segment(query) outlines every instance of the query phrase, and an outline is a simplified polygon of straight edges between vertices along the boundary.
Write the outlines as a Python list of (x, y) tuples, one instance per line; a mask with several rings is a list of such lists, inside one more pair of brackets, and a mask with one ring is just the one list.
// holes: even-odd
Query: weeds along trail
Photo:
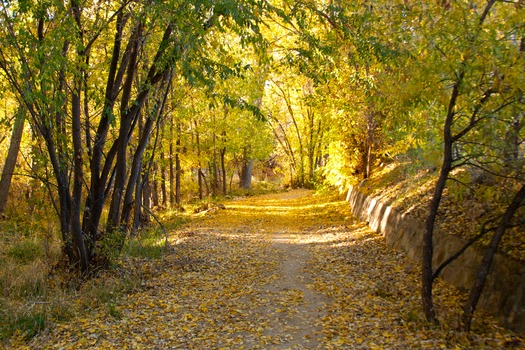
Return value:
[[(298, 190), (285, 193), (238, 199), (224, 203), (226, 209), (197, 214), (195, 219), (169, 235), (172, 251), (166, 257), (147, 266), (148, 277), (142, 290), (119, 299), (111, 306), (57, 325), (51, 331), (32, 340), (28, 348), (53, 349), (328, 349), (377, 348), (402, 349), (409, 348), (497, 348), (517, 339), (494, 325), (490, 318), (483, 316), (478, 320), (475, 331), (469, 336), (454, 331), (453, 326), (427, 327), (423, 321), (419, 303), (418, 268), (403, 255), (387, 248), (381, 237), (352, 219), (347, 204), (337, 197), (317, 195), (310, 191)], [(435, 299), (444, 307), (439, 311), (452, 321), (457, 314), (457, 291), (441, 285)]]

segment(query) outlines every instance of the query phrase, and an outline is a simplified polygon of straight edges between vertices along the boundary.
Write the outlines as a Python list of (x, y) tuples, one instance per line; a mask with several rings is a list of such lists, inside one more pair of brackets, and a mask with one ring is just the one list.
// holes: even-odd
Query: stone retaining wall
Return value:
[[(500, 255), (496, 255), (480, 301), (479, 306), (499, 318), (504, 326), (520, 334), (525, 336), (525, 265), (519, 262)], [(403, 251), (413, 260), (420, 262), (422, 258), (422, 240), (425, 229), (424, 223), (397, 211), (374, 198), (361, 193), (355, 187), (351, 187), (348, 192), (347, 199), (355, 216), (362, 221), (366, 221), (371, 228), (384, 236), (387, 244), (397, 250)], [(441, 276), (446, 281), (460, 288), (470, 289), (481, 261), (483, 252), (470, 246), (463, 255), (443, 270)], [(442, 262), (457, 251), (465, 244), (465, 240), (437, 230), (434, 236), (434, 266), (438, 266)]]

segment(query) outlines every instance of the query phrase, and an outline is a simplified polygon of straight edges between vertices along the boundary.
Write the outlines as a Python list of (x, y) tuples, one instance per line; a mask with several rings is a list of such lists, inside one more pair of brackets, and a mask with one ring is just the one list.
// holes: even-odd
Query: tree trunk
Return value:
[(19, 106), (17, 114), (15, 118), (10, 143), (8, 153), (5, 161), (0, 180), (0, 214), (4, 213), (7, 203), (9, 190), (18, 155), (23, 133), (24, 125), (26, 117), (25, 115), (26, 111), (22, 106)]
[[(164, 109), (168, 95), (171, 76), (167, 70), (162, 86), (166, 87), (166, 89), (161, 100), (154, 104), (158, 107), (151, 113), (153, 114), (146, 117), (146, 121), (142, 128), (140, 138), (137, 146), (135, 152), (131, 166), (129, 178), (125, 194), (121, 220), (125, 232), (127, 229), (129, 220), (133, 204), (133, 195), (139, 180), (142, 167), (142, 161), (144, 153), (149, 142), (154, 123), (156, 120), (160, 119)], [(136, 207), (140, 208), (140, 197), (135, 197), (136, 202)]]
[[(72, 238), (75, 250), (78, 255), (81, 271), (87, 273), (90, 267), (90, 262), (92, 254), (88, 252), (82, 228), (81, 214), (82, 214), (82, 191), (84, 183), (83, 152), (81, 109), (81, 99), (82, 87), (84, 86), (82, 77), (86, 76), (85, 68), (81, 65), (78, 68), (80, 74), (77, 74), (73, 80), (73, 88), (71, 94), (71, 121), (72, 119), (71, 133), (73, 148), (73, 186), (71, 200), (70, 222)], [(82, 9), (77, 0), (71, 2), (72, 11), (76, 24), (76, 34), (81, 43), (83, 42), (82, 17)], [(87, 63), (88, 58), (84, 49), (79, 45), (75, 50), (80, 62)]]
[(176, 142), (175, 163), (175, 200), (177, 207), (181, 208), (181, 173), (180, 150), (181, 142), (180, 138), (181, 128), (179, 122), (177, 130), (178, 128), (178, 134)]
[(198, 185), (199, 199), (202, 200), (203, 198), (203, 176), (200, 166), (197, 170), (198, 175)]
[(74, 158), (73, 165), (73, 185), (70, 218), (71, 231), (74, 248), (78, 256), (81, 272), (87, 273), (90, 267), (91, 252), (88, 252), (85, 242), (84, 235), (82, 229), (81, 216), (82, 188), (84, 183), (82, 145), (82, 134), (80, 88), (80, 82), (78, 82), (79, 86), (73, 91), (72, 98), (72, 124), (73, 154)]
[[(129, 179), (126, 188), (121, 218), (122, 226), (125, 232), (128, 226), (128, 223), (133, 205), (133, 195), (135, 191), (135, 187), (139, 180), (142, 167), (142, 158), (150, 137), (154, 119), (154, 118), (149, 117), (146, 122), (140, 139), (131, 164)], [(136, 202), (139, 198), (135, 197)]]
[(133, 236), (139, 229), (141, 225), (142, 221), (142, 216), (143, 194), (142, 196), (143, 190), (143, 182), (140, 175), (141, 175), (139, 170), (139, 176), (137, 177), (137, 181), (135, 187), (135, 203), (133, 213), (133, 220), (130, 231), (130, 235)]
[(116, 170), (112, 196), (108, 216), (106, 234), (112, 235), (115, 231), (120, 231), (121, 207), (126, 180), (127, 166), (127, 149), (129, 142), (129, 135), (132, 130), (133, 119), (138, 117), (140, 108), (137, 101), (130, 107), (130, 101), (136, 69), (136, 64), (140, 50), (142, 31), (142, 24), (139, 22), (137, 31), (133, 33), (133, 44), (132, 51), (126, 73), (126, 78), (123, 86), (121, 103), (120, 108), (120, 119), (119, 136), (117, 140), (117, 153), (115, 166)]
[(423, 309), (428, 322), (435, 323), (437, 322), (434, 308), (432, 295), (433, 283), (433, 267), (432, 263), (433, 257), (433, 236), (435, 223), (438, 213), (438, 211), (449, 174), (452, 168), (453, 158), (453, 147), (452, 126), (455, 114), (454, 110), (459, 93), (459, 89), (464, 77), (464, 65), (462, 65), (461, 71), (455, 84), (454, 84), (449, 103), (443, 131), (444, 142), (443, 159), (439, 177), (437, 181), (429, 209), (429, 213), (426, 220), (426, 229), (423, 237), (422, 272), (422, 301)]
[(486, 250), (483, 258), (474, 284), (470, 291), (468, 300), (465, 304), (462, 317), (462, 323), (465, 331), (470, 331), (471, 323), (473, 315), (482, 292), (491, 266), (499, 244), (507, 228), (516, 212), (525, 200), (525, 185), (522, 184), (521, 188), (515, 195), (512, 201), (507, 208), (493, 236), (489, 245)]
[(226, 174), (225, 159), (226, 149), (225, 147), (221, 149), (220, 156), (221, 163), (222, 183), (222, 191), (225, 196), (227, 193), (227, 183)]
[(173, 207), (177, 205), (175, 195), (175, 178), (174, 161), (173, 136), (174, 138), (173, 125), (173, 112), (170, 115), (170, 129), (169, 152), (169, 183), (170, 187), (169, 192), (170, 202), (170, 206)]
[(198, 162), (198, 164), (197, 175), (198, 179), (199, 199), (202, 200), (203, 198), (203, 176), (201, 168), (201, 158), (200, 143), (200, 139), (197, 121), (195, 119), (194, 121), (195, 139), (196, 143)]
[(161, 174), (160, 179), (160, 186), (161, 190), (162, 202), (161, 202), (163, 207), (166, 208), (168, 203), (167, 181), (166, 174), (167, 170), (166, 168), (165, 161), (164, 150), (160, 149), (160, 157), (161, 163), (160, 170)]
[(426, 225), (426, 230), (423, 239), (422, 285), (422, 294), (423, 308), (428, 321), (432, 322), (436, 322), (432, 299), (432, 288), (434, 277), (435, 279), (432, 265), (433, 253), (433, 235), (435, 223), (443, 193), (446, 186), (446, 182), (450, 173), (453, 168), (454, 156), (454, 144), (463, 137), (475, 127), (482, 119), (478, 117), (478, 113), (491, 96), (491, 92), (486, 92), (473, 109), (472, 114), (466, 127), (454, 135), (452, 133), (452, 127), (456, 114), (454, 112), (460, 92), (459, 91), (464, 79), (466, 68), (466, 62), (462, 61), (456, 82), (453, 87), (443, 130), (444, 140), (444, 145), (443, 160), (439, 177), (437, 182), (427, 218)]
[(251, 188), (251, 184), (253, 168), (254, 161), (251, 159), (247, 160), (244, 160), (242, 166), (241, 172), (240, 187), (248, 190)]
[[(434, 227), (440, 204), (447, 180), (453, 165), (453, 151), (454, 143), (460, 139), (473, 129), (483, 118), (477, 118), (481, 108), (488, 100), (491, 95), (490, 90), (486, 92), (473, 109), (468, 125), (459, 132), (454, 135), (452, 133), (452, 128), (456, 114), (455, 110), (457, 105), (457, 101), (460, 94), (460, 90), (463, 85), (467, 68), (467, 60), (463, 58), (459, 65), (449, 102), (443, 130), (444, 142), (443, 162), (440, 173), (431, 202), (426, 222), (426, 229), (423, 238), (422, 281), (422, 301), (424, 312), (428, 321), (435, 323), (437, 322), (433, 305), (432, 295), (432, 291), (434, 276), (432, 264), (433, 254), (433, 237)], [(469, 41), (473, 44), (482, 28), (482, 26), (496, 0), (488, 0), (483, 12), (480, 17), (476, 34), (470, 37)]]
[(159, 201), (159, 187), (157, 178), (158, 166), (155, 162), (154, 166), (155, 170), (152, 182), (152, 187), (153, 187), (151, 196), (153, 204), (153, 207), (159, 207), (160, 202)]
[[(89, 235), (90, 244), (93, 245), (99, 238), (99, 225), (103, 209), (109, 192), (105, 190), (113, 180), (113, 171), (111, 171), (113, 161), (116, 154), (116, 143), (114, 143), (112, 148), (108, 154), (104, 155), (104, 150), (110, 125), (110, 121), (113, 117), (112, 112), (115, 105), (118, 94), (121, 89), (123, 74), (129, 62), (133, 42), (129, 40), (124, 52), (122, 54), (122, 40), (124, 27), (127, 20), (123, 12), (119, 12), (117, 16), (116, 29), (113, 45), (113, 48), (106, 86), (105, 95), (105, 101), (102, 114), (93, 141), (92, 156), (90, 160), (91, 181), (88, 195), (86, 199), (86, 204), (84, 209), (83, 226), (84, 232)], [(120, 67), (118, 67), (119, 59), (122, 56)], [(105, 158), (104, 166), (102, 162)]]
[[(218, 193), (219, 184), (219, 180), (217, 156), (217, 144), (216, 140), (217, 138), (214, 131), (212, 139), (213, 145), (213, 156), (212, 163), (210, 168), (212, 175), (211, 181), (212, 183), (211, 188), (212, 186), (212, 193), (215, 197)], [(213, 119), (215, 126), (215, 115)]]
[[(151, 189), (149, 175), (146, 171), (142, 180), (142, 186), (141, 184), (142, 190), (142, 205), (149, 210), (151, 209)], [(143, 213), (141, 217), (140, 216), (141, 223), (149, 223), (149, 213)]]
[(206, 193), (208, 196), (211, 192), (210, 189), (210, 185), (208, 183), (208, 179), (207, 181), (206, 177), (201, 168), (199, 168), (199, 172), (202, 183), (204, 188), (203, 187), (203, 192), (205, 187), (206, 191)]

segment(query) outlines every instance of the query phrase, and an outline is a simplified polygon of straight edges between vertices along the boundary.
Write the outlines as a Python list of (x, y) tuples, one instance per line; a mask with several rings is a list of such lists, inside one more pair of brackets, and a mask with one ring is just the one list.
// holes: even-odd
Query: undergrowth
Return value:
[[(2, 219), (0, 233), (0, 345), (17, 338), (26, 341), (58, 322), (63, 322), (82, 315), (98, 308), (105, 308), (112, 317), (119, 318), (121, 312), (115, 307), (117, 299), (122, 295), (140, 290), (143, 286), (144, 275), (150, 261), (161, 259), (169, 250), (167, 234), (190, 220), (195, 208), (205, 203), (218, 203), (226, 197), (219, 196), (186, 203), (183, 207), (154, 213), (149, 226), (128, 237), (120, 257), (109, 269), (97, 272), (96, 276), (86, 280), (68, 270), (62, 256), (59, 225), (53, 213), (48, 212), (44, 205), (28, 208), (17, 206)], [(257, 182), (250, 190), (238, 189), (228, 195), (225, 199), (278, 192), (282, 189), (274, 183)]]
[[(161, 259), (166, 252), (166, 234), (159, 224), (153, 221), (151, 227), (141, 230), (128, 239), (120, 257), (109, 269), (97, 272), (95, 277), (88, 279), (82, 278), (75, 273), (68, 271), (62, 259), (58, 224), (49, 219), (44, 226), (34, 217), (29, 221), (24, 222), (15, 216), (9, 216), (1, 221), (0, 243), (0, 347), (11, 339), (18, 338), (27, 341), (55, 323), (69, 320), (98, 308), (106, 308), (109, 314), (116, 318), (120, 317), (114, 303), (121, 295), (137, 291), (142, 288), (144, 274), (143, 269), (147, 261)], [(167, 229), (171, 231), (187, 220), (176, 212), (166, 217)]]

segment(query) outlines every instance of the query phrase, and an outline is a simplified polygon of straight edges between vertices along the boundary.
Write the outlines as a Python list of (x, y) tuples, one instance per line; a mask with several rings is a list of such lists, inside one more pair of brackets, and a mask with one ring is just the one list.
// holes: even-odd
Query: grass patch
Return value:
[(166, 242), (164, 232), (160, 229), (147, 229), (128, 239), (124, 249), (124, 254), (133, 257), (139, 257), (151, 259), (158, 259), (162, 257), (165, 251), (165, 244)]
[(34, 313), (28, 313), (13, 315), (6, 315), (5, 321), (0, 324), (0, 339), (6, 339), (15, 336), (15, 335), (24, 340), (29, 340), (45, 328), (47, 318), (45, 313), (39, 312)]
[(51, 325), (57, 322), (64, 322), (98, 308), (105, 310), (110, 317), (119, 318), (119, 311), (116, 305), (116, 300), (123, 295), (140, 289), (143, 275), (140, 271), (143, 258), (154, 259), (162, 256), (164, 247), (163, 232), (159, 230), (146, 230), (130, 240), (126, 251), (116, 265), (107, 270), (99, 271), (96, 277), (84, 281), (74, 273), (69, 272), (64, 264), (58, 263), (61, 256), (58, 232), (33, 232), (31, 236), (9, 230), (0, 231), (0, 301), (0, 348), (8, 347), (11, 342), (17, 340), (26, 342)]
[(34, 260), (39, 257), (43, 256), (42, 242), (38, 242), (33, 239), (25, 239), (18, 242), (11, 246), (7, 252), (7, 256), (21, 263), (27, 263)]
[(40, 260), (35, 260), (25, 264), (16, 263), (11, 260), (7, 260), (0, 270), (0, 286), (2, 296), (8, 298), (14, 298), (18, 299), (22, 297), (40, 297), (46, 293), (46, 277), (48, 273), (48, 270), (44, 263)]
[(141, 276), (133, 271), (133, 267), (129, 266), (118, 266), (111, 270), (103, 271), (96, 277), (86, 281), (80, 286), (76, 302), (78, 306), (78, 312), (82, 312), (86, 310), (92, 310), (101, 307), (109, 308), (121, 296), (140, 289), (141, 281)]

